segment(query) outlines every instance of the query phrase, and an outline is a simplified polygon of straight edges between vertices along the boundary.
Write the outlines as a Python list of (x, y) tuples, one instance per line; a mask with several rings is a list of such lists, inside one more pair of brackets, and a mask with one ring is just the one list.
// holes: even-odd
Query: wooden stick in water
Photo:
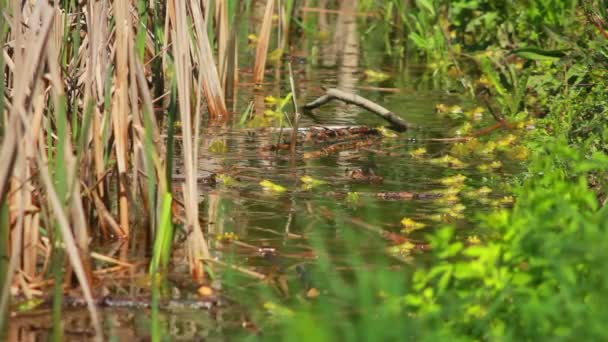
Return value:
[(356, 105), (378, 115), (390, 123), (395, 130), (400, 131), (404, 131), (413, 126), (406, 122), (394, 113), (374, 102), (360, 96), (342, 91), (337, 89), (327, 89), (326, 94), (311, 102), (303, 106), (303, 109), (310, 110), (321, 106), (335, 99), (350, 104)]

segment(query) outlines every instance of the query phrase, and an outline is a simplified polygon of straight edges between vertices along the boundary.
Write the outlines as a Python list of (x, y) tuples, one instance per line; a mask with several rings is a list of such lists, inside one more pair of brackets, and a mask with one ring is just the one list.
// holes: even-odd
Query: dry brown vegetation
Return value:
[[(2, 146), (0, 153), (0, 201), (3, 205), (1, 250), (10, 252), (0, 303), (0, 312), (4, 312), (11, 293), (29, 297), (40, 291), (31, 286), (49, 277), (54, 267), (68, 267), (60, 275), (66, 280), (75, 275), (80, 284), (96, 328), (100, 329), (99, 319), (93, 304), (91, 285), (94, 281), (89, 244), (91, 240), (128, 239), (137, 228), (152, 236), (158, 232), (164, 197), (174, 187), (182, 190), (188, 236), (186, 253), (193, 276), (203, 278), (202, 260), (209, 257), (207, 242), (198, 221), (198, 197), (196, 183), (197, 138), (202, 114), (214, 119), (224, 119), (228, 114), (224, 93), (234, 94), (236, 57), (235, 35), (229, 32), (226, 3), (221, 1), (214, 14), (209, 12), (208, 1), (151, 1), (148, 8), (138, 8), (141, 4), (129, 0), (68, 2), (66, 7), (44, 1), (26, 2), (10, 0), (2, 8), (2, 44), (3, 98), (1, 110)], [(171, 96), (175, 94), (183, 140), (184, 181), (171, 182), (171, 150), (159, 133), (174, 122), (166, 119)], [(207, 30), (210, 26), (217, 27), (216, 41), (210, 42)], [(123, 251), (111, 258), (124, 259), (127, 255)], [(55, 277), (66, 286), (72, 283)], [(220, 46), (216, 55), (212, 43)]]

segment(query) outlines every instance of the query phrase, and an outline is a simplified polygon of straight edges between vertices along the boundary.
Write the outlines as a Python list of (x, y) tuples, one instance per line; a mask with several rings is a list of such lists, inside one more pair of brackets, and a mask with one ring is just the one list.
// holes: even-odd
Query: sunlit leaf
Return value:
[(322, 180), (318, 180), (311, 177), (311, 176), (305, 175), (307, 176), (303, 176), (299, 179), (303, 182), (302, 188), (305, 190), (309, 190), (315, 187), (327, 184), (327, 182)]
[(389, 79), (390, 77), (389, 75), (383, 72), (368, 69), (368, 70), (363, 71), (366, 76), (366, 80), (370, 82), (380, 82)]
[(377, 129), (381, 134), (383, 137), (388, 138), (394, 138), (398, 137), (398, 133), (397, 135), (394, 131), (387, 129), (386, 127), (380, 126), (382, 127), (378, 127)]
[(228, 150), (228, 148), (225, 141), (221, 139), (216, 139), (210, 144), (209, 149), (209, 151), (213, 153), (218, 153), (218, 154), (222, 153), (226, 153)]
[(406, 217), (404, 217), (401, 221), (402, 226), (404, 227), (403, 231), (409, 234), (410, 233), (416, 230), (422, 229), (426, 227), (427, 226), (423, 223), (418, 222), (410, 218)]
[(281, 318), (287, 318), (292, 317), (294, 316), (294, 312), (288, 308), (284, 306), (277, 304), (273, 302), (265, 302), (263, 305), (266, 310), (272, 315), (277, 316)]
[(441, 157), (428, 160), (431, 164), (444, 166), (457, 169), (466, 167), (466, 164), (458, 159), (449, 155), (448, 155)]
[(234, 178), (226, 174), (217, 174), (216, 176), (216, 180), (217, 182), (222, 184), (225, 186), (229, 187), (237, 185), (238, 183)]
[(410, 152), (409, 154), (414, 158), (419, 159), (425, 156), (427, 152), (426, 148), (422, 147), (420, 148), (419, 148)]
[(287, 190), (288, 189), (280, 185), (274, 183), (269, 180), (262, 180), (259, 184), (264, 188), (262, 189), (269, 191), (279, 193), (286, 192)]
[(270, 95), (264, 98), (264, 102), (271, 105), (275, 105), (279, 103), (280, 101), (281, 100), (271, 95)]
[(348, 192), (346, 196), (346, 200), (347, 202), (352, 204), (356, 204), (359, 202), (360, 196), (358, 192)]
[(455, 185), (459, 184), (463, 184), (467, 177), (461, 174), (457, 174), (457, 175), (446, 177), (439, 180), (440, 183), (447, 186)]
[(33, 310), (40, 306), (40, 305), (44, 303), (44, 300), (39, 298), (31, 298), (33, 299), (26, 300), (22, 302), (17, 305), (17, 310), (15, 311), (21, 312), (25, 312)]
[(283, 49), (279, 48), (277, 48), (268, 54), (268, 60), (273, 62), (277, 62), (283, 55)]
[(410, 254), (411, 254), (412, 250), (416, 247), (413, 243), (409, 242), (405, 242), (405, 243), (389, 247), (387, 250), (388, 253), (394, 255), (406, 256)]
[(226, 242), (239, 240), (239, 236), (236, 233), (232, 232), (225, 232), (222, 234), (220, 234), (216, 236), (216, 240), (222, 242)]

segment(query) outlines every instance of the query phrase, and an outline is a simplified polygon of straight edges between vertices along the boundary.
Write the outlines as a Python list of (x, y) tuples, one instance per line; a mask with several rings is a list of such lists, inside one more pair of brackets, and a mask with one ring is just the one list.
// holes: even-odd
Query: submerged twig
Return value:
[(335, 99), (342, 101), (349, 104), (353, 104), (363, 108), (376, 114), (390, 123), (395, 130), (400, 131), (404, 131), (413, 126), (406, 122), (394, 113), (374, 102), (363, 97), (336, 89), (327, 89), (326, 94), (311, 102), (303, 106), (303, 109), (310, 110), (321, 106)]
[(214, 259), (208, 258), (210, 259), (205, 259), (202, 261), (211, 262), (217, 264), (221, 266), (229, 268), (235, 270), (244, 274), (251, 277), (261, 280), (265, 280), (266, 276), (265, 275), (258, 272), (253, 271), (246, 268), (231, 264), (226, 263), (216, 259)]

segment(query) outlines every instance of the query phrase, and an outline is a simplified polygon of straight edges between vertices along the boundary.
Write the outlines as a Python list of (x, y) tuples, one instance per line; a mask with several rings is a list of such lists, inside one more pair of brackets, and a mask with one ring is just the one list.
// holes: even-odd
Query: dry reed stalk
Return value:
[[(104, 100), (104, 85), (105, 66), (107, 62), (106, 53), (106, 38), (107, 27), (105, 19), (107, 14), (107, 4), (100, 2), (88, 2), (83, 9), (85, 22), (88, 29), (85, 38), (87, 45), (87, 49), (83, 59), (85, 63), (83, 77), (83, 96), (82, 100), (84, 111), (91, 107), (91, 125), (86, 132), (82, 132), (84, 145), (89, 152), (84, 157), (81, 164), (82, 173), (81, 178), (87, 180), (86, 184), (94, 184), (93, 189), (96, 196), (91, 195), (87, 185), (84, 191), (90, 199), (88, 205), (89, 209), (96, 209), (98, 221), (103, 238), (107, 238), (109, 229), (108, 224), (108, 213), (102, 199), (106, 197), (105, 186), (107, 182), (97, 180), (104, 180), (105, 168), (103, 154), (104, 146), (102, 142), (101, 113)], [(95, 199), (100, 199), (102, 206), (98, 203)], [(93, 223), (89, 217), (88, 223)]]
[[(175, 74), (179, 96), (178, 101), (182, 123), (185, 181), (183, 185), (183, 191), (188, 230), (190, 233), (186, 242), (186, 253), (192, 275), (196, 277), (204, 277), (204, 271), (201, 259), (209, 257), (209, 251), (198, 220), (198, 200), (196, 176), (196, 158), (193, 145), (192, 126), (190, 97), (192, 86), (192, 67), (190, 57), (190, 50), (187, 21), (186, 5), (184, 1), (176, 0), (170, 0), (168, 8), (172, 26), (171, 33), (175, 64)], [(199, 5), (191, 2), (192, 10), (197, 13), (194, 21), (202, 20)], [(200, 36), (203, 24), (199, 21), (197, 30)], [(201, 38), (199, 35), (199, 43)]]
[[(68, 128), (63, 139), (66, 141), (64, 159), (57, 162), (65, 163), (67, 171), (69, 196), (67, 201), (73, 229), (74, 238), (80, 258), (80, 265), (73, 265), (74, 268), (81, 267), (86, 277), (88, 283), (92, 283), (92, 265), (89, 255), (89, 235), (87, 221), (85, 216), (80, 188), (77, 160), (73, 153), (74, 149), (71, 143), (72, 134)], [(64, 101), (66, 95), (63, 88), (64, 82), (61, 77), (59, 65), (56, 63), (60, 59), (59, 52), (61, 47), (63, 34), (62, 26), (57, 23), (66, 17), (56, 7), (54, 10), (55, 24), (55, 29), (60, 30), (61, 36), (53, 29), (53, 35), (55, 38), (48, 43), (46, 52), (47, 64), (49, 72), (49, 78), (51, 85), (51, 93), (53, 102), (56, 109), (61, 107), (60, 101)], [(35, 138), (36, 132), (32, 132)]]
[(116, 70), (114, 76), (114, 85), (115, 89), (113, 98), (112, 109), (112, 122), (114, 133), (118, 174), (118, 193), (119, 221), (122, 229), (128, 237), (130, 232), (129, 225), (129, 205), (127, 195), (128, 190), (127, 186), (128, 146), (129, 113), (131, 112), (128, 101), (129, 99), (129, 83), (128, 79), (129, 73), (128, 53), (129, 49), (129, 40), (132, 39), (131, 33), (130, 16), (128, 11), (129, 5), (128, 0), (116, 0), (113, 5), (113, 10), (116, 21), (115, 45), (116, 53)]
[(262, 84), (264, 80), (264, 76), (271, 32), (272, 22), (272, 17), (274, 10), (274, 0), (267, 0), (263, 20), (258, 39), (254, 69), (253, 70), (254, 83), (258, 84)]
[(228, 47), (230, 38), (229, 29), (228, 12), (226, 0), (221, 0), (217, 2), (216, 11), (216, 23), (218, 27), (217, 41), (218, 47), (218, 54), (219, 78), (222, 85), (226, 85), (228, 54), (229, 54)]
[(83, 266), (82, 260), (71, 231), (69, 222), (60, 200), (53, 186), (47, 164), (42, 154), (39, 154), (37, 160), (38, 166), (40, 170), (41, 177), (48, 194), (49, 200), (59, 227), (65, 244), (65, 248), (77, 279), (78, 279), (91, 316), (91, 320), (96, 332), (96, 340), (102, 341), (103, 332), (96, 307), (94, 303), (87, 274)]
[[(236, 18), (233, 18), (230, 36), (228, 42), (225, 66), (226, 64), (226, 76), (223, 85), (225, 98), (233, 103), (232, 113), (236, 111), (236, 96), (238, 80), (238, 47), (237, 36), (239, 28), (239, 14), (236, 12)], [(220, 63), (225, 63), (220, 58)]]
[[(19, 190), (14, 197), (20, 201), (17, 205), (19, 212), (11, 238), (13, 243), (12, 254), (7, 283), (3, 290), (0, 311), (7, 305), (7, 290), (16, 269), (16, 261), (21, 252), (24, 237), (26, 243), (38, 245), (37, 237), (31, 230), (37, 229), (37, 218), (25, 219), (24, 210), (33, 204), (33, 190), (27, 185), (33, 173), (29, 169), (35, 166), (34, 159), (38, 167), (36, 173), (40, 175), (45, 186), (51, 207), (58, 220), (71, 264), (84, 292), (98, 339), (101, 339), (101, 327), (95, 306), (93, 304), (86, 267), (79, 254), (79, 248), (88, 244), (88, 238), (77, 185), (67, 193), (73, 207), (73, 220), (79, 227), (75, 232), (81, 242), (77, 243), (70, 228), (70, 224), (63, 207), (67, 198), (59, 198), (52, 182), (44, 154), (52, 152), (45, 147), (40, 129), (42, 117), (47, 99), (46, 81), (50, 81), (50, 88), (55, 111), (59, 111), (65, 98), (63, 90), (64, 83), (60, 76), (57, 49), (57, 40), (49, 38), (56, 28), (57, 12), (44, 2), (34, 4), (26, 4), (22, 9), (20, 1), (12, 1), (10, 5), (15, 17), (10, 35), (15, 39), (12, 59), (21, 61), (12, 70), (11, 92), (9, 121), (14, 125), (15, 131), (8, 135), (3, 143), (11, 142), (15, 144), (10, 146), (14, 153), (21, 150), (16, 177), (20, 181)], [(54, 162), (67, 165), (67, 169), (73, 171), (65, 178), (74, 178), (76, 169), (70, 141), (69, 131), (64, 131), (64, 135), (56, 138), (66, 141), (65, 151), (61, 151), (66, 159)], [(11, 163), (6, 174), (8, 180), (16, 160), (9, 155), (5, 155)], [(29, 263), (36, 258), (36, 252), (26, 251)], [(23, 227), (25, 220), (30, 227), (24, 236)], [(51, 75), (43, 77), (42, 72), (45, 66)], [(2, 197), (6, 199), (6, 194), (2, 190)]]
[[(222, 86), (214, 60), (211, 45), (208, 37), (206, 20), (203, 18), (200, 4), (196, 1), (192, 0), (188, 2), (196, 34), (197, 41), (197, 45), (193, 52), (198, 56), (198, 67), (199, 77), (203, 87), (202, 90), (205, 96), (211, 118), (225, 117), (228, 113), (225, 102)], [(201, 94), (199, 89), (196, 94)]]

